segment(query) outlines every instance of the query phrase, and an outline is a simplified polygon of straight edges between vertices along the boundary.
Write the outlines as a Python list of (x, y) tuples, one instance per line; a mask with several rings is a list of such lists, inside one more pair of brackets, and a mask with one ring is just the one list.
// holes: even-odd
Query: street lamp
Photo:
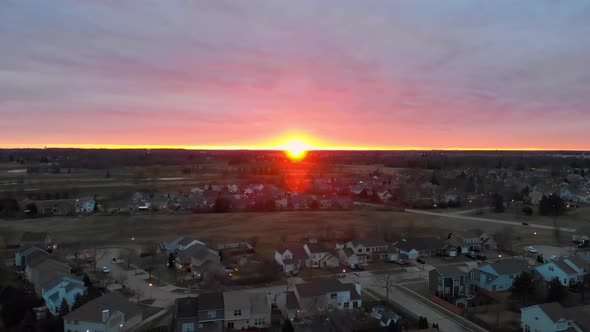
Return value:
[(152, 290), (153, 284), (151, 283), (147, 284), (149, 285), (150, 299), (152, 299)]
[(537, 235), (537, 234), (536, 230), (534, 233), (533, 231), (533, 235)]

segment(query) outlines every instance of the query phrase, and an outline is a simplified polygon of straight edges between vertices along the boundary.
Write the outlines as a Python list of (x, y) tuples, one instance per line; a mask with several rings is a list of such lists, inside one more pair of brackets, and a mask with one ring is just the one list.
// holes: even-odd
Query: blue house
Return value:
[(87, 288), (84, 286), (84, 282), (71, 276), (62, 275), (56, 277), (50, 281), (43, 284), (41, 288), (42, 291), (41, 296), (45, 300), (48, 309), (54, 316), (58, 314), (59, 307), (64, 299), (70, 307), (74, 304), (76, 296), (85, 292)]
[(564, 308), (558, 302), (553, 302), (526, 307), (521, 309), (521, 327), (523, 332), (556, 332), (560, 331), (569, 332), (580, 332), (590, 330), (590, 306), (579, 306), (568, 308)]
[(557, 278), (563, 286), (572, 286), (582, 281), (585, 275), (589, 274), (589, 262), (577, 256), (569, 256), (567, 257), (561, 257), (536, 267), (537, 272), (542, 276), (545, 281), (550, 281)]
[(521, 261), (515, 260), (505, 260), (492, 263), (487, 263), (475, 268), (470, 271), (470, 278), (475, 288), (485, 289), (492, 292), (499, 292), (509, 290), (512, 286), (513, 280), (523, 272), (527, 271), (531, 272), (533, 269)]

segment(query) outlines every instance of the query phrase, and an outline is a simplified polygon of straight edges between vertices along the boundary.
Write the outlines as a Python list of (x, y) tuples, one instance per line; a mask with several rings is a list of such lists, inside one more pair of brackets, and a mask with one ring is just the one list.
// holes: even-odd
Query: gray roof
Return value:
[(354, 284), (344, 284), (336, 279), (316, 279), (310, 282), (296, 285), (296, 290), (301, 298), (322, 296), (328, 293), (334, 292), (347, 291), (351, 291), (351, 298), (353, 295), (352, 289), (357, 294)]
[(219, 310), (224, 308), (224, 297), (223, 293), (219, 292), (215, 292), (211, 293), (203, 293), (199, 295), (198, 300), (198, 311), (207, 310)]
[(140, 308), (118, 292), (113, 292), (101, 296), (89, 302), (65, 316), (64, 318), (70, 320), (77, 320), (85, 322), (102, 322), (102, 311), (108, 309), (112, 313), (115, 311), (119, 311), (123, 313), (126, 320), (141, 314)]
[(288, 291), (286, 297), (286, 305), (287, 309), (291, 310), (295, 310), (300, 308), (300, 307), (299, 303), (295, 294), (296, 293), (292, 291)]
[(177, 298), (175, 301), (175, 318), (194, 318), (198, 317), (198, 302), (197, 297), (187, 297), (185, 298)]
[(355, 254), (353, 250), (351, 248), (345, 247), (346, 248), (342, 248), (343, 253), (348, 257), (350, 257)]
[(307, 243), (307, 246), (311, 254), (312, 253), (323, 253), (328, 252), (327, 248), (322, 244), (320, 243)]
[(488, 264), (499, 274), (497, 275), (519, 274), (525, 271), (531, 270), (528, 264), (518, 260), (513, 260), (503, 260), (493, 263)]
[(179, 245), (184, 246), (189, 245), (192, 241), (193, 243), (194, 239), (186, 237), (183, 237), (182, 240), (181, 240), (176, 244)]
[(388, 246), (387, 242), (381, 239), (370, 238), (368, 239), (356, 239), (351, 241), (352, 245), (356, 247), (360, 244), (366, 247), (379, 247)]
[(565, 273), (568, 275), (578, 274), (577, 273), (569, 264), (568, 264), (562, 259), (564, 258), (559, 258), (553, 261), (552, 261), (555, 265)]
[(436, 269), (441, 276), (446, 277), (452, 277), (465, 276), (466, 272), (463, 271), (456, 266), (454, 265), (448, 265), (444, 266), (440, 266), (436, 267)]

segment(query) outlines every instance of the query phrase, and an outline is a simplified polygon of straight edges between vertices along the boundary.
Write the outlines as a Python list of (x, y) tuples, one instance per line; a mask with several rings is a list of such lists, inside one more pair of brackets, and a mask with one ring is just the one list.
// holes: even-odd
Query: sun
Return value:
[(300, 139), (291, 139), (281, 146), (287, 156), (287, 157), (293, 161), (299, 161), (305, 158), (310, 147), (310, 145), (304, 141)]

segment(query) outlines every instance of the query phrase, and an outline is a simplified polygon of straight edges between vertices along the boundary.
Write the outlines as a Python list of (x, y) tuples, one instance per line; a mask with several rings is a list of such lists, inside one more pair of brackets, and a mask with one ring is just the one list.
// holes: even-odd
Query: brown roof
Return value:
[(560, 258), (558, 259), (553, 261), (554, 264), (565, 273), (568, 275), (578, 274), (577, 273), (570, 265), (569, 265), (562, 259), (564, 258)]
[(328, 252), (327, 248), (322, 244), (320, 243), (307, 243), (307, 246), (311, 254), (312, 253), (323, 253)]
[(321, 296), (332, 292), (351, 291), (351, 298), (356, 295), (352, 294), (355, 293), (359, 295), (356, 291), (353, 283), (344, 284), (336, 279), (317, 279), (310, 282), (296, 285), (296, 290), (301, 298)]
[(176, 318), (194, 318), (198, 317), (198, 302), (196, 297), (187, 297), (185, 298), (177, 298), (175, 301), (175, 308)]
[(286, 297), (286, 305), (287, 309), (292, 310), (296, 310), (300, 308), (299, 303), (295, 294), (293, 291), (288, 291)]
[(360, 244), (366, 247), (378, 247), (387, 246), (388, 244), (387, 242), (381, 239), (370, 238), (368, 239), (356, 239), (351, 241), (352, 245), (356, 247), (356, 246)]
[(130, 318), (141, 314), (140, 308), (118, 292), (113, 292), (100, 296), (100, 297), (89, 302), (65, 316), (64, 318), (70, 320), (77, 320), (85, 322), (102, 322), (102, 311), (107, 309), (111, 311), (111, 315), (115, 311), (121, 311), (125, 316), (125, 320), (129, 320)]
[(224, 302), (223, 293), (219, 292), (215, 292), (211, 293), (203, 293), (199, 295), (198, 300), (198, 311), (209, 310), (217, 310), (224, 309)]

